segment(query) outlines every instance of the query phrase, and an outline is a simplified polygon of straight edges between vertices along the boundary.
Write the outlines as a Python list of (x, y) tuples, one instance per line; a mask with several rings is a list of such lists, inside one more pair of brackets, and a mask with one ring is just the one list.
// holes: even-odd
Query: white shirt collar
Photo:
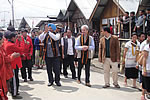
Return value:
[(105, 36), (104, 35), (105, 39), (109, 40), (111, 37), (111, 33), (108, 38)]

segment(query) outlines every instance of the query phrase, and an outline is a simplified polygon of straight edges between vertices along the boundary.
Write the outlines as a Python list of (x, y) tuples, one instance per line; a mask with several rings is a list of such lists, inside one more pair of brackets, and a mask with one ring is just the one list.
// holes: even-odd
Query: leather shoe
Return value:
[(30, 81), (34, 81), (33, 78), (30, 78)]
[(89, 87), (91, 87), (91, 84), (89, 83), (84, 84)]
[(115, 88), (120, 88), (119, 84), (115, 85), (116, 84), (113, 84)]
[(104, 85), (103, 88), (107, 88), (111, 86), (109, 85)]
[(17, 95), (20, 95), (19, 91), (18, 93), (17, 91)]
[(58, 86), (61, 86), (61, 83), (59, 82), (55, 84)]
[(27, 82), (27, 79), (24, 79), (24, 82)]
[(13, 99), (22, 99), (23, 97), (16, 95), (17, 96), (12, 96)]
[(66, 75), (63, 77), (68, 78), (68, 76)]

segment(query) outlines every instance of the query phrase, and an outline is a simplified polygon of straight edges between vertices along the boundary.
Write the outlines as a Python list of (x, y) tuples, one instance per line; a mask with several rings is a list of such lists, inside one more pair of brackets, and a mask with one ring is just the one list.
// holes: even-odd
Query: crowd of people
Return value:
[(135, 16), (135, 12), (130, 12), (130, 14), (129, 16), (129, 12), (125, 12), (125, 14), (124, 15), (120, 15), (118, 20), (117, 23), (118, 28), (117, 26), (117, 28), (120, 35), (120, 37), (127, 39), (128, 39), (132, 36), (130, 36), (131, 33), (136, 31), (138, 36), (139, 35), (140, 35), (141, 32), (143, 32), (146, 34), (144, 35), (148, 35), (145, 33), (149, 32), (150, 30), (150, 23), (149, 25), (150, 19), (150, 9), (145, 10), (147, 11), (143, 10), (140, 10), (137, 18), (136, 14)]
[[(136, 80), (138, 77), (141, 84), (141, 88), (142, 92), (141, 100), (146, 100), (145, 95), (150, 98), (150, 61), (149, 63), (150, 55), (150, 34), (149, 30), (150, 20), (150, 11), (148, 8), (146, 16), (143, 11), (140, 11), (140, 16), (137, 21), (133, 11), (130, 14), (132, 17), (131, 29), (131, 40), (126, 43), (124, 51), (123, 59), (124, 60), (120, 61), (120, 46), (119, 41), (117, 36), (113, 35), (113, 30), (109, 27), (104, 27), (100, 33), (104, 35), (99, 39), (100, 36), (96, 30), (93, 31), (93, 35), (91, 37), (89, 27), (86, 25), (82, 25), (80, 29), (78, 29), (76, 23), (72, 31), (66, 24), (63, 29), (58, 25), (52, 24), (54, 23), (45, 24), (44, 30), (32, 32), (24, 28), (20, 31), (16, 32), (14, 28), (10, 26), (4, 33), (0, 33), (0, 100), (8, 100), (7, 93), (10, 92), (13, 99), (23, 99), (19, 94), (19, 69), (21, 72), (21, 77), (24, 82), (30, 81), (34, 81), (32, 74), (32, 70), (33, 66), (38, 69), (42, 69), (46, 65), (47, 72), (48, 78), (48, 86), (52, 86), (54, 83), (58, 86), (61, 86), (60, 78), (60, 74), (63, 74), (65, 78), (68, 78), (68, 74), (67, 69), (69, 66), (72, 73), (72, 79), (77, 80), (77, 83), (81, 84), (81, 75), (82, 69), (85, 65), (85, 85), (91, 88), (90, 79), (90, 68), (91, 60), (93, 56), (93, 51), (98, 54), (99, 62), (103, 63), (104, 73), (104, 80), (105, 84), (102, 88), (106, 88), (110, 87), (110, 70), (112, 67), (112, 72), (113, 84), (115, 88), (120, 88), (120, 85), (118, 83), (118, 65), (121, 61), (125, 68), (125, 84), (127, 87), (127, 79), (133, 79), (133, 88), (139, 89), (136, 84)], [(124, 38), (129, 39), (129, 19), (128, 12), (125, 13), (125, 19), (120, 18), (118, 22), (123, 24), (123, 34)], [(143, 22), (146, 22), (146, 28), (145, 26)], [(75, 71), (77, 66), (77, 72)]]
[[(20, 69), (21, 73), (21, 76), (24, 82), (30, 81), (34, 81), (32, 75), (32, 70), (33, 66), (38, 69), (42, 69), (45, 64), (46, 66), (48, 77), (48, 86), (52, 86), (55, 81), (56, 86), (61, 86), (60, 79), (60, 74), (63, 74), (65, 78), (69, 78), (68, 77), (67, 67), (71, 66), (70, 67), (72, 74), (72, 79), (78, 80), (78, 83), (81, 83), (80, 76), (81, 78), (81, 72), (84, 64), (85, 66), (85, 70), (86, 74), (85, 81), (85, 85), (90, 87), (90, 64), (92, 56), (92, 55), (91, 51), (94, 50), (95, 46), (93, 37), (89, 35), (89, 28), (86, 24), (81, 27), (82, 34), (80, 34), (76, 35), (76, 39), (72, 34), (72, 30), (68, 29), (62, 33), (60, 32), (62, 28), (52, 23), (48, 23), (50, 24), (46, 24), (43, 31), (29, 33), (29, 31), (25, 29), (20, 30), (22, 31), (16, 32), (14, 28), (10, 26), (6, 29), (8, 30), (3, 33), (0, 33), (0, 88), (0, 99), (5, 100), (7, 100), (7, 93), (10, 92), (12, 96), (13, 99), (22, 99), (22, 98), (19, 94), (19, 77), (18, 75)], [(74, 66), (78, 66), (78, 71), (77, 73)], [(55, 79), (53, 76), (54, 73)], [(73, 62), (76, 61), (76, 63)], [(62, 67), (63, 64), (63, 69)]]

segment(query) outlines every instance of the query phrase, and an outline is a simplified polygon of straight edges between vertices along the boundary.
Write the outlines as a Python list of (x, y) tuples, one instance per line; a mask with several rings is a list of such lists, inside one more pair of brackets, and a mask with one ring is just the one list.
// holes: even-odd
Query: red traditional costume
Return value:
[(9, 100), (8, 99), (6, 95), (7, 91), (8, 92), (6, 80), (7, 80), (13, 77), (13, 74), (11, 68), (11, 64), (10, 66), (11, 62), (11, 58), (12, 60), (11, 56), (6, 55), (6, 53), (3, 47), (0, 47), (0, 90), (1, 88), (0, 92), (0, 96), (5, 98), (5, 100)]
[[(6, 45), (5, 43), (5, 48), (8, 55), (15, 53), (14, 52), (22, 54), (23, 49), (23, 45), (22, 47), (18, 47), (16, 44), (9, 41), (8, 41)], [(22, 66), (21, 58), (19, 57), (18, 57), (14, 59), (13, 60), (11, 64), (12, 68), (15, 69), (16, 69), (16, 64), (18, 67), (19, 68), (23, 67)]]

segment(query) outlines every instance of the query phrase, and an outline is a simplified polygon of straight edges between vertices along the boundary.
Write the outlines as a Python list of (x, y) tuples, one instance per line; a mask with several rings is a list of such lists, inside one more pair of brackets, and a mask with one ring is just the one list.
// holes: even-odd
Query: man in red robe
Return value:
[[(22, 53), (23, 54), (22, 59), (22, 63), (23, 67), (21, 69), (21, 73), (22, 77), (24, 80), (24, 82), (27, 82), (27, 78), (26, 67), (28, 70), (28, 79), (31, 81), (33, 81), (32, 74), (32, 68), (33, 64), (32, 66), (32, 61), (31, 57), (33, 52), (33, 46), (31, 38), (27, 35), (28, 31), (24, 29), (22, 30), (22, 34), (21, 38), (22, 40), (20, 44), (22, 48), (22, 44), (24, 48), (24, 49)], [(17, 45), (19, 41), (16, 41)]]

